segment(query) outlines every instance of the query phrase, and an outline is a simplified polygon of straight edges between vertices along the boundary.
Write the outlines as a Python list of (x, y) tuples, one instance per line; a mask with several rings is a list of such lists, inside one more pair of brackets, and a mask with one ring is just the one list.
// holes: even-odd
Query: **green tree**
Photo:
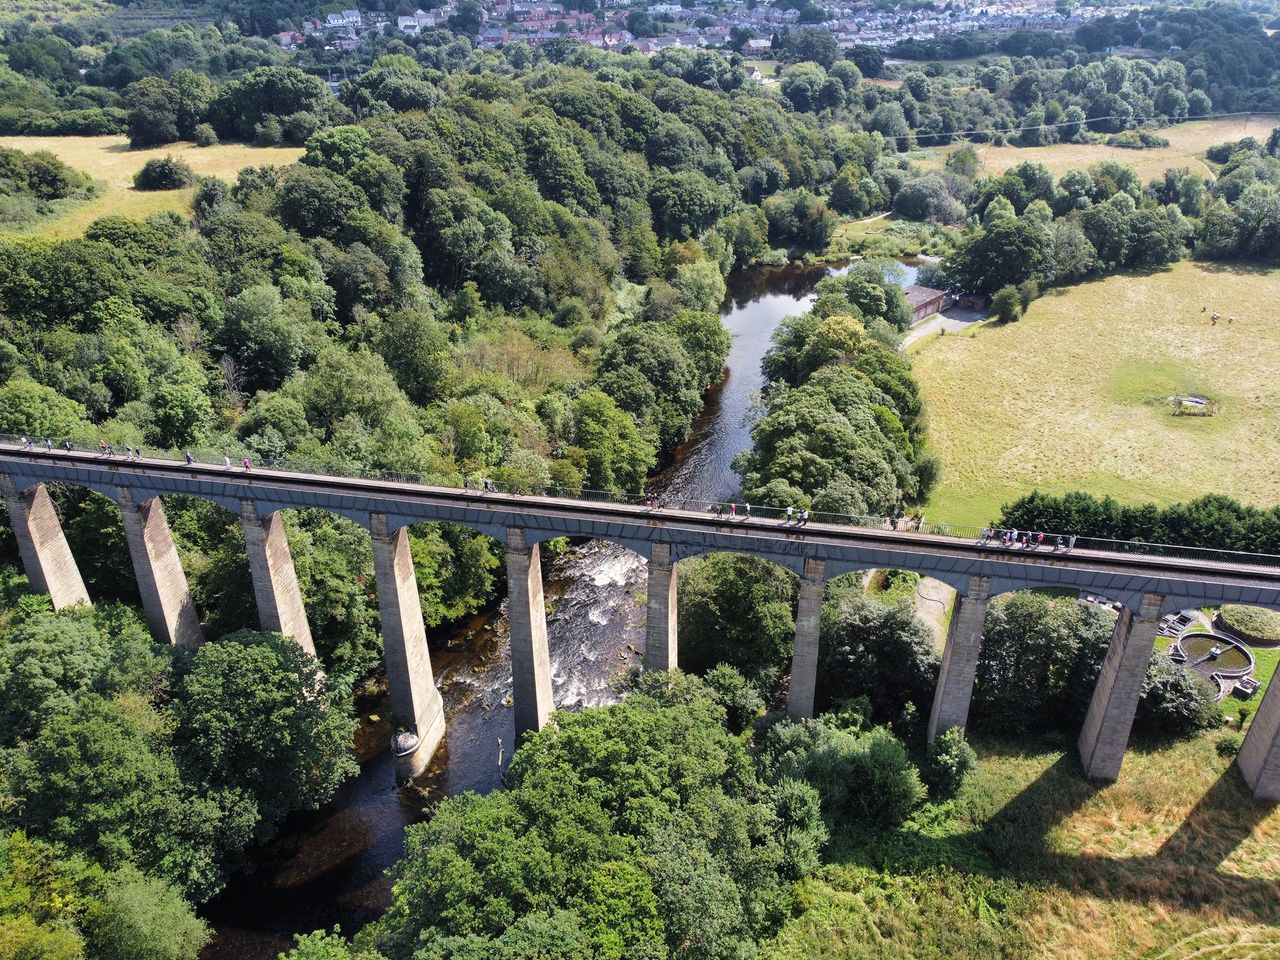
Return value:
[(656, 453), (652, 444), (641, 435), (632, 417), (620, 409), (614, 400), (600, 390), (587, 390), (573, 402), (574, 444), (583, 451), (585, 485), (591, 489), (637, 493), (641, 491), (649, 471), (656, 461)]
[(176, 883), (191, 899), (205, 900), (220, 888), (219, 848), (237, 849), (248, 839), (246, 824), (231, 812), (225, 817), (214, 800), (190, 794), (183, 784), (169, 743), (164, 720), (145, 700), (131, 695), (111, 701), (86, 693), (69, 710), (51, 715), (33, 740), (13, 759), (10, 776), (13, 795), (21, 801), (18, 825), (112, 869), (131, 863), (148, 874)]
[(317, 661), (290, 638), (241, 630), (199, 649), (172, 708), (177, 724), (174, 739), (187, 779), (209, 793), (228, 792), (257, 809), (257, 837), (269, 837), (290, 811), (316, 808), (329, 797), (341, 782), (358, 771), (351, 750), (356, 726), (342, 702), (344, 690), (331, 688)]
[(922, 715), (930, 709), (940, 665), (932, 630), (918, 617), (910, 603), (883, 603), (864, 594), (860, 584), (837, 581), (830, 586), (821, 621), (821, 658), (817, 693), (819, 705), (829, 706), (866, 696), (871, 704), (873, 716), (886, 722), (897, 718), (906, 703), (913, 703)]
[(62, 396), (55, 390), (26, 379), (13, 379), (0, 387), (0, 433), (50, 438), (54, 439), (75, 436), (87, 426), (86, 413), (82, 405)]
[(697, 234), (711, 226), (729, 206), (729, 199), (724, 190), (704, 175), (695, 171), (664, 172), (657, 175), (649, 192), (649, 202), (652, 209), (654, 225), (660, 236), (666, 239), (683, 239)]
[(176, 888), (160, 880), (146, 877), (134, 868), (127, 866), (115, 873), (104, 887), (101, 900), (90, 909), (88, 919), (90, 955), (103, 960), (195, 960), (210, 937), (209, 927), (195, 913)]
[(789, 666), (794, 634), (793, 608), (796, 586), (795, 576), (780, 571), (769, 561), (740, 554), (716, 554), (682, 563), (678, 586), (682, 668), (696, 674), (705, 674), (718, 664), (729, 664), (742, 673), (761, 694), (768, 694)]
[(995, 293), (992, 299), (992, 312), (1001, 323), (1009, 323), (1017, 321), (1022, 315), (1023, 309), (1022, 300), (1018, 287), (1010, 284), (1003, 287)]
[(130, 86), (125, 92), (125, 102), (129, 105), (128, 132), (131, 146), (136, 149), (171, 143), (179, 139), (178, 123), (180, 100), (179, 92), (166, 80), (160, 77), (145, 77)]

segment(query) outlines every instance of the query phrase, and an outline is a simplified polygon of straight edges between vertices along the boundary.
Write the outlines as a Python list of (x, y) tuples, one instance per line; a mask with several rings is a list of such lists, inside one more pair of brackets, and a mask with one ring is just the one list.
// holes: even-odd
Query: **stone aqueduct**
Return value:
[[(149, 628), (157, 640), (187, 647), (202, 643), (202, 629), (160, 500), (163, 495), (195, 496), (218, 503), (241, 517), (261, 626), (314, 649), (279, 510), (318, 507), (347, 517), (370, 530), (392, 708), (397, 724), (412, 735), (398, 739), (397, 770), (405, 777), (423, 770), (445, 731), (443, 704), (434, 682), (406, 527), (428, 521), (463, 524), (504, 543), (508, 581), (514, 711), (517, 733), (543, 727), (553, 708), (539, 544), (562, 535), (607, 540), (635, 550), (649, 561), (645, 668), (664, 670), (677, 665), (676, 590), (678, 560), (712, 552), (740, 552), (767, 558), (799, 574), (800, 584), (788, 712), (800, 718), (813, 714), (822, 600), (827, 579), (850, 571), (880, 568), (911, 570), (949, 583), (958, 592), (928, 726), (929, 736), (967, 721), (988, 598), (1016, 589), (1055, 586), (1101, 593), (1123, 604), (1078, 743), (1084, 771), (1091, 779), (1114, 780), (1119, 774), (1160, 618), (1167, 610), (1238, 602), (1280, 609), (1280, 569), (1259, 562), (1170, 558), (1080, 550), (1064, 553), (1007, 551), (965, 539), (816, 523), (798, 528), (771, 520), (716, 517), (682, 510), (441, 488), (408, 483), (267, 471), (245, 472), (159, 460), (122, 462), (86, 454), (0, 449), (0, 486), (32, 588), (49, 594), (55, 608), (91, 602), (46, 487), (51, 482), (87, 487), (118, 502)], [(1280, 800), (1280, 684), (1270, 686), (1238, 757), (1240, 769), (1255, 798)]]

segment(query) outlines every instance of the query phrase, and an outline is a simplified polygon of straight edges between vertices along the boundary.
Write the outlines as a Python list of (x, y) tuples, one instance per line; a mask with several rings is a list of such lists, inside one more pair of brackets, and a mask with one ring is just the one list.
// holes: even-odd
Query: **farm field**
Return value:
[(1191, 740), (1158, 749), (1131, 746), (1118, 783), (1101, 787), (1084, 781), (1074, 748), (1064, 743), (1012, 742), (975, 734), (980, 765), (951, 806), (917, 818), (891, 836), (868, 841), (836, 835), (825, 866), (801, 890), (807, 910), (787, 922), (779, 936), (761, 951), (761, 960), (887, 960), (908, 957), (1048, 958), (1074, 960), (1098, 957), (1179, 960), (1209, 956), (1236, 960), (1275, 956), (1280, 947), (1280, 904), (1275, 895), (1280, 875), (1280, 808), (1252, 802), (1231, 762), (1214, 750), (1221, 731), (1210, 731)]
[(165, 210), (187, 211), (194, 190), (164, 191), (136, 191), (132, 185), (133, 176), (149, 159), (171, 155), (184, 159), (200, 175), (215, 175), (232, 181), (239, 170), (247, 166), (282, 165), (294, 162), (303, 153), (300, 147), (261, 148), (240, 144), (225, 144), (201, 149), (188, 142), (141, 150), (132, 150), (124, 136), (73, 137), (0, 136), (0, 145), (25, 151), (45, 150), (53, 153), (69, 165), (88, 174), (104, 186), (104, 192), (93, 200), (70, 203), (59, 216), (46, 219), (19, 232), (62, 238), (78, 236), (98, 217), (111, 214), (140, 218)]
[[(923, 340), (914, 353), (914, 368), (929, 412), (931, 441), (943, 464), (941, 480), (925, 511), (932, 519), (980, 525), (997, 518), (1002, 504), (1035, 489), (1056, 494), (1078, 489), (1132, 503), (1171, 503), (1219, 492), (1259, 506), (1280, 502), (1280, 395), (1274, 373), (1280, 369), (1280, 333), (1273, 306), (1280, 270), (1183, 262), (1158, 273), (1122, 275), (1047, 292), (1017, 324), (985, 325), (974, 333)], [(1213, 417), (1174, 417), (1167, 397), (1202, 394), (1222, 403)], [(1223, 319), (1214, 327), (1201, 307), (1220, 311)]]
[[(1134, 168), (1144, 182), (1161, 176), (1168, 167), (1198, 166), (1209, 172), (1203, 160), (1205, 150), (1214, 145), (1251, 136), (1264, 140), (1271, 130), (1280, 124), (1280, 114), (1253, 114), (1248, 116), (1177, 124), (1155, 131), (1170, 142), (1170, 147), (1138, 150), (1094, 144), (1059, 144), (1043, 147), (994, 146), (987, 144), (974, 144), (983, 165), (983, 173), (998, 175), (1014, 165), (1027, 161), (1042, 163), (1057, 177), (1074, 168), (1081, 168), (1102, 160), (1115, 160)], [(952, 147), (922, 152), (914, 161), (924, 169), (940, 169)]]

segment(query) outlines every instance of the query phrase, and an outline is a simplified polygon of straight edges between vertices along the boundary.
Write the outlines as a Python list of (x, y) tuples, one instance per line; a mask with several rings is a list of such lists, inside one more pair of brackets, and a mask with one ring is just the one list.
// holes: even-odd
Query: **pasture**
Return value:
[[(1082, 490), (1132, 503), (1174, 503), (1209, 493), (1223, 493), (1258, 506), (1280, 502), (1280, 386), (1280, 326), (1276, 323), (1274, 295), (1280, 283), (1280, 270), (1185, 261), (1151, 274), (1126, 274), (1050, 291), (1032, 304), (1022, 321), (922, 341), (911, 352), (928, 413), (931, 444), (943, 463), (941, 480), (925, 511), (931, 519), (980, 525), (997, 518), (1002, 504), (1035, 489), (1053, 493)], [(1203, 394), (1222, 404), (1214, 417), (1174, 416), (1170, 396)], [(1208, 319), (1215, 309), (1223, 316), (1215, 327)]]
[[(973, 145), (982, 163), (982, 173), (995, 176), (1024, 161), (1042, 163), (1058, 178), (1071, 169), (1082, 168), (1103, 160), (1113, 160), (1134, 168), (1144, 183), (1162, 176), (1166, 169), (1187, 166), (1210, 172), (1204, 161), (1204, 153), (1211, 146), (1252, 136), (1264, 142), (1272, 129), (1280, 124), (1280, 114), (1252, 114), (1248, 116), (1176, 124), (1154, 131), (1171, 142), (1168, 147), (1139, 150), (1095, 144), (1058, 144), (1042, 147), (996, 146), (988, 144)], [(914, 162), (926, 169), (941, 169), (948, 152), (958, 147), (954, 146), (921, 151), (911, 155)]]
[(172, 191), (138, 191), (133, 188), (133, 176), (149, 159), (171, 155), (183, 159), (200, 175), (214, 175), (233, 182), (239, 170), (247, 166), (286, 165), (298, 159), (303, 151), (295, 147), (255, 147), (237, 143), (200, 148), (190, 143), (177, 143), (149, 149), (133, 150), (124, 136), (64, 137), (0, 136), (0, 145), (29, 152), (43, 150), (53, 153), (69, 165), (90, 175), (104, 187), (103, 193), (91, 200), (65, 203), (56, 216), (45, 219), (21, 231), (59, 238), (79, 236), (96, 218), (110, 214), (141, 218), (160, 211), (171, 210), (186, 213), (193, 193), (191, 189)]

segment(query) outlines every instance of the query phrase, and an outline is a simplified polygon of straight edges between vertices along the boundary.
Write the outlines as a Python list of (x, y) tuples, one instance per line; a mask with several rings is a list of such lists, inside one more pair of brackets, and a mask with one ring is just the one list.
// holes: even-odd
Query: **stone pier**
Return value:
[(1148, 666), (1154, 650), (1154, 644), (1165, 598), (1155, 594), (1143, 594), (1137, 614), (1126, 606), (1120, 612), (1078, 741), (1080, 755), (1085, 774), (1090, 779), (1114, 781), (1119, 775)]
[(90, 599), (49, 494), (43, 483), (34, 484), (21, 491), (17, 490), (12, 477), (0, 474), (0, 486), (22, 561), (33, 591), (49, 595), (54, 609), (59, 610), (78, 603), (89, 604)]
[(125, 535), (149, 629), (156, 641), (186, 648), (194, 648), (204, 641), (202, 628), (160, 498), (155, 496), (136, 502), (131, 488), (119, 487), (115, 494), (120, 507)]
[(539, 549), (539, 544), (528, 545), (522, 528), (511, 527), (507, 530), (506, 553), (515, 729), (517, 740), (526, 732), (541, 730), (554, 708)]
[(654, 542), (648, 564), (647, 614), (644, 665), (645, 670), (665, 671), (675, 669), (678, 663), (677, 594), (677, 566), (672, 562), (670, 544)]
[(788, 696), (788, 714), (794, 718), (808, 718), (813, 717), (819, 654), (821, 612), (825, 589), (825, 560), (807, 558), (799, 585), (794, 645)]
[(929, 741), (950, 727), (965, 727), (970, 706), (980, 649), (991, 582), (988, 576), (971, 576), (964, 591), (958, 592), (945, 644), (943, 659), (927, 728)]
[(435, 685), (409, 541), (406, 526), (389, 531), (386, 516), (374, 513), (370, 517), (374, 564), (391, 709), (397, 731), (392, 743), (398, 780), (408, 780), (420, 774), (428, 764), (444, 734), (445, 722), (442, 699)]
[(1280, 683), (1272, 683), (1259, 705), (1236, 759), (1245, 782), (1257, 800), (1280, 800)]
[(240, 502), (242, 523), (261, 628), (268, 632), (277, 632), (295, 639), (308, 653), (315, 654), (315, 648), (282, 519), (278, 510), (261, 517), (253, 500), (243, 498)]

